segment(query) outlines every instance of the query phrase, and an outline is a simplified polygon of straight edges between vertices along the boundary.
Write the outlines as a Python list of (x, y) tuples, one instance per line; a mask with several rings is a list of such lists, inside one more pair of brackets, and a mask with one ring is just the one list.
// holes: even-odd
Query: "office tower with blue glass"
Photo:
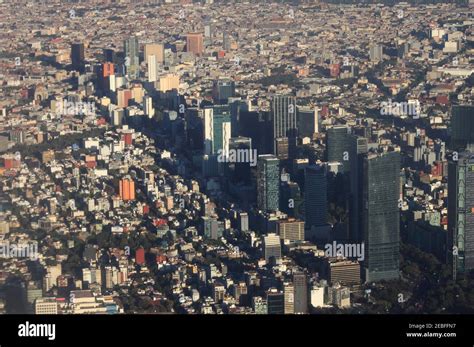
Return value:
[(228, 156), (231, 134), (231, 119), (229, 107), (226, 105), (218, 105), (204, 109), (204, 146), (203, 169), (204, 176), (215, 176), (222, 173)]

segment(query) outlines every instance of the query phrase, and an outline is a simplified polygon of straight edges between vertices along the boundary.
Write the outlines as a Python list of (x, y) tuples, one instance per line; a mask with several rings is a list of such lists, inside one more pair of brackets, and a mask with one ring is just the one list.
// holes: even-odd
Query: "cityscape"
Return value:
[(361, 1), (311, 0), (277, 1), (159, 0), (0, 0), (0, 301), (0, 313), (38, 315), (111, 314), (268, 314), (319, 315), (342, 314), (474, 314), (474, 1)]

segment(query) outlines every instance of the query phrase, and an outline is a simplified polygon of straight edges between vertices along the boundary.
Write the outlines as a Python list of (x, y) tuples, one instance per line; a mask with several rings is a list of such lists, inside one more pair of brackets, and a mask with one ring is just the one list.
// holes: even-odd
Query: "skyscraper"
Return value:
[(186, 51), (192, 53), (196, 55), (202, 55), (203, 51), (203, 35), (200, 33), (190, 33), (186, 35)]
[(257, 201), (259, 209), (265, 211), (275, 211), (279, 210), (279, 190), (280, 182), (279, 159), (272, 155), (267, 154), (265, 155), (259, 155), (257, 163)]
[(277, 95), (273, 97), (271, 104), (271, 116), (273, 131), (274, 149), (274, 153), (276, 153), (276, 139), (285, 137), (289, 138), (289, 142), (296, 141), (297, 130), (296, 109), (296, 97), (285, 95)]
[(386, 152), (384, 153), (370, 153), (365, 157), (363, 165), (363, 186), (362, 191), (363, 201), (361, 208), (365, 255), (364, 264), (366, 281), (374, 281), (394, 279), (399, 278), (399, 213), (398, 202), (400, 195), (400, 152)]
[(71, 45), (71, 59), (72, 67), (76, 70), (82, 72), (84, 71), (85, 63), (85, 57), (84, 44), (82, 43), (75, 43)]
[(213, 82), (213, 89), (212, 93), (214, 102), (218, 104), (225, 104), (227, 103), (229, 98), (235, 96), (235, 82), (229, 79), (218, 79)]
[(319, 227), (325, 225), (327, 222), (327, 175), (326, 177), (327, 170), (326, 165), (322, 164), (308, 166), (305, 170), (305, 190), (304, 194), (305, 212), (305, 229), (310, 229), (313, 227)]
[(231, 134), (231, 125), (230, 112), (227, 105), (223, 105), (221, 106), (215, 106), (204, 109), (204, 153), (205, 157), (203, 163), (203, 171), (206, 176), (214, 176), (219, 174), (223, 174), (225, 165), (225, 160), (218, 162), (219, 158), (223, 159), (228, 157), (229, 151)]
[(147, 95), (146, 95), (143, 100), (143, 109), (146, 116), (148, 116), (148, 118), (152, 118), (154, 116), (155, 112), (154, 108), (153, 107), (153, 101), (151, 96)]
[(299, 314), (308, 312), (308, 286), (306, 274), (303, 272), (298, 272), (293, 274), (294, 298), (294, 313)]
[(464, 273), (474, 269), (474, 151), (466, 151), (459, 154), (457, 160), (450, 160), (448, 170), (448, 240), (447, 245), (448, 262), (452, 267), (453, 275), (455, 278), (458, 273)]
[(149, 82), (153, 82), (157, 81), (158, 66), (157, 65), (157, 57), (154, 55), (149, 55), (147, 56), (148, 74), (148, 80)]
[(308, 137), (312, 138), (314, 134), (319, 132), (319, 112), (317, 108), (311, 107), (298, 107), (297, 119), (298, 131), (298, 136), (303, 137)]
[(219, 149), (225, 153), (228, 153), (231, 135), (231, 125), (230, 112), (228, 106), (222, 105), (204, 109), (204, 140), (205, 154), (218, 154)]
[(133, 36), (124, 41), (124, 50), (125, 60), (126, 72), (130, 79), (135, 79), (139, 77), (139, 46), (137, 37)]
[(268, 314), (284, 314), (284, 293), (280, 292), (276, 289), (274, 288), (270, 288), (267, 292), (267, 310)]
[(328, 129), (327, 134), (327, 148), (328, 162), (340, 162), (344, 171), (350, 171), (350, 163), (351, 139), (349, 132), (349, 128), (346, 126), (335, 126)]
[[(239, 156), (237, 159), (247, 159), (249, 160), (242, 161), (238, 160), (234, 163), (229, 163), (232, 175), (232, 179), (236, 182), (250, 183), (251, 179), (251, 162), (253, 159), (254, 163), (257, 159), (256, 154), (252, 149), (252, 142), (250, 138), (244, 137), (232, 137), (230, 139), (229, 146), (230, 150), (236, 152), (236, 157)], [(244, 153), (244, 157), (240, 157), (240, 153)]]
[(451, 130), (451, 140), (450, 147), (455, 150), (460, 150), (465, 149), (469, 143), (474, 143), (474, 105), (457, 105), (452, 107), (452, 111), (451, 124), (450, 128)]
[(276, 225), (277, 229), (277, 232), (282, 240), (299, 241), (304, 241), (304, 222), (299, 220), (290, 219), (288, 220), (283, 220), (277, 221)]
[(360, 242), (362, 239), (360, 207), (362, 204), (362, 195), (361, 193), (363, 174), (362, 170), (363, 166), (363, 160), (368, 151), (368, 140), (363, 137), (352, 135), (350, 138), (351, 145), (349, 163), (350, 161), (350, 202), (349, 209), (350, 231), (350, 239), (354, 242)]
[(283, 284), (284, 298), (284, 313), (287, 314), (293, 314), (295, 313), (294, 308), (294, 287), (292, 283), (291, 282), (287, 282)]

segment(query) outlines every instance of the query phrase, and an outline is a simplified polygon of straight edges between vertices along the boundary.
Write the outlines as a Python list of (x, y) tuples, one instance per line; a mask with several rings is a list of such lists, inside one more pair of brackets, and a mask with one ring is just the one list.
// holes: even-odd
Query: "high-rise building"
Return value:
[(76, 70), (83, 72), (85, 67), (85, 55), (84, 44), (82, 43), (75, 43), (71, 45), (71, 59), (72, 67)]
[(362, 191), (363, 201), (361, 209), (365, 255), (364, 264), (366, 281), (373, 281), (395, 279), (399, 277), (399, 212), (398, 203), (400, 196), (400, 152), (386, 152), (384, 153), (370, 153), (365, 157), (363, 165), (363, 175), (364, 179)]
[(235, 82), (230, 79), (218, 79), (213, 82), (213, 88), (212, 92), (214, 103), (219, 104), (224, 104), (228, 103), (228, 99), (235, 96)]
[(115, 51), (112, 49), (108, 48), (103, 50), (104, 62), (116, 63), (115, 62)]
[(294, 287), (292, 283), (288, 282), (287, 282), (283, 284), (284, 300), (284, 314), (293, 314), (295, 313), (294, 308)]
[(159, 86), (158, 84), (157, 89), (161, 92), (165, 92), (173, 90), (173, 89), (178, 90), (179, 88), (179, 76), (176, 74), (171, 74), (171, 73), (160, 77), (159, 80)]
[(155, 111), (153, 107), (153, 101), (151, 96), (148, 95), (144, 97), (143, 102), (143, 107), (145, 115), (152, 119), (153, 115), (154, 117)]
[(352, 135), (350, 140), (351, 146), (349, 161), (350, 163), (350, 203), (349, 207), (350, 239), (354, 242), (359, 242), (363, 239), (362, 231), (360, 210), (360, 206), (362, 206), (362, 195), (361, 193), (362, 181), (364, 177), (362, 171), (364, 158), (368, 151), (368, 141), (366, 138)]
[(307, 277), (304, 272), (298, 272), (293, 274), (294, 298), (294, 313), (299, 314), (303, 314), (308, 312), (308, 288)]
[(276, 289), (274, 288), (270, 288), (267, 292), (267, 310), (268, 314), (284, 314), (284, 304), (285, 302), (284, 297), (284, 293), (280, 292)]
[(254, 296), (252, 299), (252, 307), (256, 315), (257, 314), (268, 314), (268, 312), (267, 301), (262, 298), (263, 297), (258, 296)]
[(201, 217), (201, 218), (204, 237), (216, 240), (223, 236), (223, 229), (219, 222), (217, 218), (205, 216)]
[(159, 63), (163, 64), (164, 62), (164, 45), (162, 44), (158, 44), (154, 43), (156, 44), (145, 44), (144, 49), (144, 57), (145, 61), (148, 61), (148, 57), (151, 56), (155, 56), (157, 63)]
[(314, 134), (319, 132), (319, 110), (314, 107), (305, 107), (299, 106), (297, 112), (298, 136), (303, 137), (308, 137), (312, 138)]
[(220, 106), (215, 106), (204, 109), (204, 153), (209, 155), (214, 154), (218, 154), (220, 151), (226, 155), (228, 154), (231, 135), (231, 125), (230, 112), (227, 105)]
[(327, 169), (325, 164), (316, 164), (306, 167), (305, 172), (305, 190), (304, 194), (305, 212), (305, 229), (310, 229), (313, 227), (319, 227), (327, 224)]
[(448, 245), (447, 249), (448, 259), (448, 263), (452, 268), (454, 279), (458, 273), (467, 273), (474, 268), (474, 151), (466, 151), (459, 154), (457, 160), (450, 159), (448, 170)]
[(267, 262), (271, 261), (273, 257), (273, 260), (277, 261), (282, 258), (281, 257), (281, 243), (280, 238), (277, 234), (273, 233), (270, 233), (263, 237), (263, 245), (264, 257)]
[(102, 77), (105, 78), (107, 77), (115, 74), (114, 69), (114, 64), (109, 62), (102, 64)]
[(327, 260), (326, 268), (328, 280), (332, 284), (336, 283), (340, 283), (346, 285), (351, 285), (360, 284), (361, 280), (361, 270), (360, 263), (356, 261), (335, 259), (331, 259)]
[(229, 163), (229, 167), (231, 172), (231, 179), (235, 182), (242, 182), (246, 184), (250, 184), (251, 180), (251, 165), (255, 165), (257, 158), (256, 151), (252, 151), (252, 143), (251, 138), (243, 137), (231, 137), (229, 144), (229, 150), (233, 152), (236, 160)]
[[(278, 138), (288, 138), (289, 142), (296, 141), (297, 130), (296, 103), (296, 97), (285, 95), (277, 95), (273, 97), (271, 104), (271, 116), (273, 131), (273, 138), (274, 142)], [(276, 153), (276, 142), (274, 143), (274, 153)]]
[(234, 297), (237, 302), (241, 304), (244, 302), (248, 293), (248, 289), (246, 283), (244, 282), (239, 282), (233, 286)]
[(281, 160), (285, 160), (289, 158), (290, 144), (290, 139), (287, 137), (279, 137), (275, 139), (274, 144), (275, 148), (274, 150), (274, 154)]
[(219, 303), (223, 301), (224, 300), (225, 292), (225, 286), (219, 283), (214, 283), (212, 289), (213, 298), (216, 303)]
[(468, 144), (474, 144), (474, 105), (457, 105), (452, 107), (452, 113), (450, 131), (451, 129), (451, 140), (450, 147), (454, 150), (462, 150), (467, 148)]
[(299, 220), (291, 219), (286, 220), (282, 220), (276, 222), (276, 227), (277, 232), (282, 240), (299, 241), (304, 241), (304, 222)]
[(186, 48), (187, 52), (190, 52), (196, 55), (202, 55), (204, 49), (203, 46), (203, 37), (202, 33), (190, 33), (186, 35)]
[(231, 46), (231, 38), (227, 31), (224, 30), (222, 34), (223, 39), (223, 50), (228, 51), (230, 50)]
[(123, 108), (129, 107), (128, 106), (129, 101), (132, 99), (132, 91), (129, 89), (121, 89), (117, 91), (117, 103), (118, 107)]
[(370, 61), (374, 62), (378, 62), (382, 61), (383, 57), (383, 46), (379, 44), (372, 44), (369, 49), (369, 53)]
[(257, 204), (259, 209), (265, 211), (275, 211), (279, 210), (279, 190), (280, 182), (279, 159), (272, 155), (267, 154), (265, 155), (259, 155), (257, 162)]
[(349, 128), (346, 126), (335, 126), (328, 129), (327, 134), (327, 148), (328, 162), (340, 162), (344, 171), (350, 171), (350, 165), (351, 137), (349, 133)]
[(249, 230), (249, 218), (248, 213), (244, 212), (240, 212), (239, 215), (239, 225), (240, 231), (244, 232)]
[(126, 72), (130, 79), (137, 79), (139, 76), (139, 46), (137, 37), (133, 36), (124, 41), (124, 50), (125, 60)]
[(135, 200), (135, 182), (130, 178), (124, 178), (126, 179), (121, 179), (119, 183), (119, 194), (122, 200), (126, 201)]
[(149, 82), (153, 82), (157, 81), (158, 68), (157, 65), (157, 59), (155, 55), (149, 55), (147, 56), (148, 74), (148, 80)]

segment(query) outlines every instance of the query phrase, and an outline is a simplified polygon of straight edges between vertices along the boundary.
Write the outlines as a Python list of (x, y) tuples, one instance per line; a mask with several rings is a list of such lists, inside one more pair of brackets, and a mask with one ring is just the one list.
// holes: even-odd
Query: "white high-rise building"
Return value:
[(150, 96), (145, 96), (143, 100), (143, 107), (145, 115), (149, 116), (148, 117), (148, 118), (152, 118), (154, 116), (155, 112), (154, 108), (153, 107), (152, 97)]
[(157, 81), (158, 75), (158, 64), (157, 59), (155, 55), (148, 55), (148, 61), (147, 59), (148, 69), (148, 80), (149, 82), (153, 82)]
[(205, 108), (204, 111), (204, 154), (208, 155), (212, 154), (212, 145), (213, 135), (214, 129), (213, 131), (214, 124), (213, 109), (211, 108)]

